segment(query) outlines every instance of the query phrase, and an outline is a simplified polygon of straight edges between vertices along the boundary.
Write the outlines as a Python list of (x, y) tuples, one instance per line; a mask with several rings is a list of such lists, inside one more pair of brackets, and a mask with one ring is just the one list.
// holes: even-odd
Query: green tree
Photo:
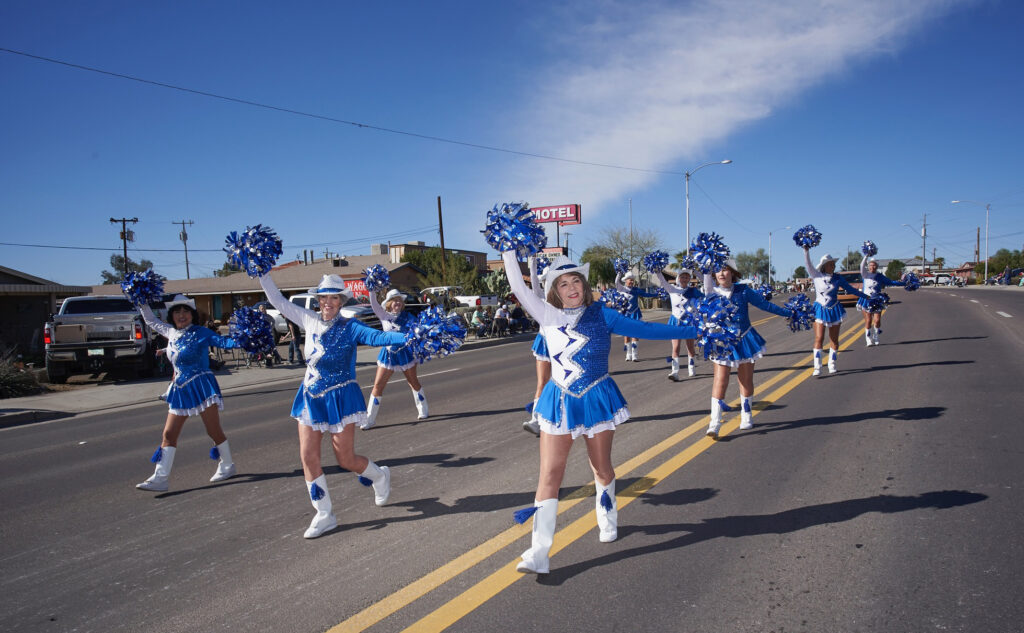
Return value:
[(894, 259), (889, 262), (884, 272), (885, 276), (890, 279), (897, 280), (902, 276), (905, 269), (905, 265), (902, 261)]
[(449, 250), (445, 263), (444, 274), (442, 270), (441, 259), (441, 250), (438, 246), (421, 251), (409, 251), (402, 258), (402, 262), (409, 262), (424, 272), (420, 277), (420, 282), (423, 287), (459, 285), (465, 293), (485, 293), (485, 288), (481, 282), (475, 266), (465, 258)]
[(861, 262), (863, 258), (863, 254), (859, 251), (848, 251), (847, 255), (842, 259), (841, 265), (843, 270), (858, 270)]
[(803, 279), (809, 276), (807, 271), (804, 266), (801, 265), (796, 267), (794, 271), (794, 275), (793, 275), (795, 279)]
[(225, 262), (221, 269), (213, 270), (213, 275), (216, 277), (226, 277), (237, 272), (241, 272), (241, 268), (234, 266), (229, 262)]
[(769, 264), (768, 261), (768, 255), (764, 248), (759, 248), (756, 252), (752, 253), (744, 252), (738, 253), (735, 258), (739, 271), (744, 278), (759, 277), (767, 281)]
[(608, 247), (593, 245), (583, 251), (580, 258), (580, 264), (590, 264), (588, 280), (591, 285), (595, 288), (602, 284), (610, 284), (614, 282), (615, 274), (614, 266), (612, 260), (616, 256)]
[[(998, 274), (1002, 274), (1007, 265), (1012, 269), (1020, 268), (1024, 267), (1024, 256), (1021, 251), (1017, 250), (1012, 251), (1004, 248), (998, 250), (995, 254), (990, 257), (988, 269), (990, 277)], [(984, 274), (985, 267), (984, 262), (980, 262), (975, 269), (976, 273), (980, 276)]]
[[(120, 284), (124, 277), (125, 271), (125, 259), (123, 255), (116, 254), (112, 254), (109, 261), (112, 272), (104, 269), (101, 273), (101, 283), (106, 284)], [(133, 261), (130, 257), (127, 260), (127, 272), (143, 272), (153, 268), (153, 263), (149, 260), (143, 259), (138, 262)]]
[(946, 262), (945, 258), (941, 256), (934, 258), (934, 264), (935, 268), (940, 269), (945, 268)]

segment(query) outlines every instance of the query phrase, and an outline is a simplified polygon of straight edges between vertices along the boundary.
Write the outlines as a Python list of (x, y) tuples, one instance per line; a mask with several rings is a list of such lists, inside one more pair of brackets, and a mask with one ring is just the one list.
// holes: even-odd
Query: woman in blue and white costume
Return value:
[[(668, 321), (668, 325), (679, 326), (686, 313), (688, 307), (694, 309), (704, 295), (698, 288), (689, 286), (692, 274), (689, 269), (681, 268), (677, 274), (675, 284), (669, 284), (660, 270), (655, 273), (655, 279), (669, 294), (672, 314)], [(685, 341), (688, 358), (688, 376), (692, 378), (695, 374), (695, 339), (673, 339), (671, 351), (671, 369), (668, 379), (678, 382), (680, 345), (681, 340)]]
[(750, 303), (764, 311), (784, 317), (790, 317), (791, 311), (764, 299), (761, 294), (746, 284), (736, 283), (742, 277), (734, 259), (729, 258), (717, 273), (704, 275), (703, 283), (705, 295), (717, 294), (727, 299), (737, 307), (736, 323), (741, 332), (740, 344), (733, 350), (731, 357), (726, 359), (715, 359), (711, 404), (711, 419), (706, 435), (717, 438), (722, 422), (722, 412), (728, 410), (724, 401), (732, 369), (736, 368), (741, 398), (741, 423), (739, 428), (745, 430), (752, 428), (752, 398), (754, 391), (754, 362), (764, 355), (765, 341), (750, 323), (749, 308)]
[[(551, 364), (545, 340), (542, 332), (538, 332), (533, 343), (531, 350), (535, 358), (537, 382), (530, 419), (523, 423), (523, 429), (539, 437), (540, 429), (536, 405), (544, 387), (551, 378)], [(531, 289), (537, 297), (543, 300), (544, 294), (542, 283), (544, 276), (538, 273), (538, 263), (536, 257), (529, 257), (527, 263), (531, 279)]]
[[(428, 418), (428, 404), (417, 376), (417, 363), (410, 350), (402, 344), (382, 348), (377, 360), (378, 368), (367, 408), (367, 420), (362, 429), (368, 429), (374, 426), (381, 402), (383, 391), (395, 370), (402, 371), (413, 393), (414, 401), (418, 414), (418, 419), (422, 420)], [(398, 289), (392, 289), (387, 292), (382, 308), (374, 291), (369, 292), (369, 300), (374, 313), (380, 319), (383, 331), (407, 333), (414, 320), (414, 316), (405, 310), (405, 297)]]
[[(638, 320), (643, 319), (638, 299), (642, 297), (657, 297), (656, 293), (643, 290), (636, 287), (636, 280), (631, 270), (623, 274), (617, 274), (615, 280), (616, 290), (628, 294), (630, 298), (629, 305), (624, 314), (628, 318)], [(624, 341), (625, 361), (638, 361), (637, 355), (638, 337), (625, 336)]]
[(815, 315), (813, 359), (814, 365), (813, 376), (819, 376), (821, 372), (823, 345), (826, 327), (831, 345), (828, 364), (829, 373), (834, 374), (837, 370), (837, 359), (840, 328), (845, 315), (845, 310), (838, 300), (838, 291), (841, 287), (862, 299), (869, 299), (867, 295), (857, 290), (841, 276), (834, 274), (837, 259), (828, 254), (822, 256), (817, 267), (812, 264), (808, 247), (804, 247), (806, 267), (813, 282), (816, 294), (814, 307)]
[(387, 467), (380, 467), (354, 450), (355, 426), (366, 424), (366, 405), (355, 375), (357, 344), (384, 346), (404, 343), (405, 336), (395, 332), (382, 332), (364, 325), (357, 320), (340, 316), (340, 309), (345, 299), (352, 297), (339, 275), (325, 275), (317, 287), (309, 289), (309, 293), (317, 295), (320, 313), (300, 307), (286, 299), (276, 286), (268, 273), (259, 279), (268, 299), (286, 319), (302, 325), (305, 331), (304, 353), (307, 360), (307, 370), (292, 405), (291, 414), (297, 421), (301, 457), (308, 495), (316, 512), (304, 538), (315, 538), (337, 526), (321, 463), (321, 442), (325, 433), (330, 433), (334, 452), (340, 466), (371, 482), (375, 495), (375, 505), (383, 506), (390, 495), (390, 473)]
[(676, 337), (696, 337), (696, 328), (683, 328), (629, 319), (595, 301), (587, 279), (589, 265), (578, 266), (564, 256), (557, 257), (548, 268), (545, 281), (546, 299), (541, 299), (528, 289), (520, 274), (515, 250), (501, 254), (511, 289), (540, 326), (548, 348), (552, 374), (536, 405), (540, 427), (540, 471), (534, 506), (530, 511), (534, 518), (531, 547), (523, 555), (517, 569), (524, 572), (548, 573), (550, 549), (555, 529), (559, 491), (573, 440), (581, 435), (585, 438), (589, 460), (595, 477), (597, 518), (600, 542), (611, 542), (617, 538), (617, 512), (615, 500), (615, 473), (610, 456), (615, 427), (630, 418), (626, 401), (608, 373), (608, 360), (612, 334), (666, 341)]
[[(877, 271), (878, 267), (877, 261), (866, 256), (861, 260), (860, 269), (863, 280), (862, 290), (870, 297), (878, 295), (886, 286), (906, 286), (902, 281), (894, 281)], [(859, 298), (857, 304), (857, 309), (862, 312), (864, 318), (865, 338), (866, 346), (879, 345), (879, 336), (882, 332), (881, 327), (881, 318), (884, 312), (884, 308), (873, 308), (867, 299)]]
[(180, 433), (187, 418), (199, 414), (215, 447), (210, 453), (211, 458), (219, 459), (218, 468), (209, 481), (215, 482), (227, 479), (236, 475), (237, 470), (232, 458), (228, 441), (220, 425), (219, 410), (223, 409), (223, 400), (219, 386), (209, 366), (209, 347), (216, 347), (226, 349), (240, 347), (234, 339), (221, 336), (209, 329), (198, 324), (199, 316), (193, 300), (179, 294), (165, 304), (169, 325), (159, 320), (146, 303), (140, 305), (140, 312), (150, 328), (168, 340), (166, 354), (173, 367), (173, 378), (165, 393), (159, 397), (168, 403), (169, 411), (165, 424), (161, 445), (153, 456), (156, 466), (153, 475), (135, 487), (143, 490), (166, 491)]

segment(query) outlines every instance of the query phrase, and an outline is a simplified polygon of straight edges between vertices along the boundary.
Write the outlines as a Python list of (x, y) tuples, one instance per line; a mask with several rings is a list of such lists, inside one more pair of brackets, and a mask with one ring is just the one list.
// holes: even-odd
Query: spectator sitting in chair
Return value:
[(489, 324), (486, 313), (478, 306), (471, 316), (470, 324), (476, 329), (476, 334), (478, 337), (482, 337), (486, 335), (489, 327)]
[(517, 330), (524, 333), (528, 329), (530, 324), (522, 307), (517, 302), (512, 309), (510, 314), (511, 322), (511, 329), (514, 334)]
[(496, 335), (503, 336), (509, 333), (510, 315), (507, 304), (502, 304), (497, 310), (494, 315), (494, 320), (492, 330)]

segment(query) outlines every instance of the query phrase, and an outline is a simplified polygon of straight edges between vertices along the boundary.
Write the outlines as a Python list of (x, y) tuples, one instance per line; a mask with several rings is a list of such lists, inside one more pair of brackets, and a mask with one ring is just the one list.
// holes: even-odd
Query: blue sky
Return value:
[[(306, 249), (364, 255), (372, 242), (438, 241), (436, 198), (442, 196), (446, 246), (487, 251), (480, 232), (486, 210), (499, 201), (583, 205), (583, 225), (567, 228), (575, 256), (609, 227), (628, 226), (630, 199), (636, 228), (658, 230), (671, 253), (684, 247), (684, 179), (680, 174), (709, 161), (732, 159), (731, 165), (703, 167), (690, 180), (691, 232), (716, 230), (736, 252), (766, 248), (772, 230), (774, 267), (785, 278), (803, 257), (790, 238), (794, 229), (811, 222), (825, 235), (819, 253), (840, 254), (871, 238), (883, 258), (919, 255), (922, 215), (927, 214), (929, 251), (956, 263), (973, 258), (976, 228), (984, 230), (985, 208), (951, 199), (991, 202), (990, 251), (1024, 245), (1024, 126), (1020, 115), (1024, 94), (1024, 4), (997, 0), (606, 2), (393, 2), (389, 3), (155, 2), (48, 2), (7, 0), (0, 5), (0, 48), (323, 117), (331, 121), (174, 90), (0, 51), (0, 213), (4, 214), (0, 264), (65, 284), (92, 284), (122, 245), (109, 217), (138, 217), (130, 257), (151, 259), (168, 278), (185, 277), (184, 256), (175, 221), (188, 220), (191, 276), (208, 275), (225, 261), (219, 250), (227, 233), (255, 223), (269, 224), (281, 234), (288, 259)], [(575, 161), (630, 167), (616, 169), (493, 151), (350, 125), (340, 121)], [(102, 250), (55, 249), (11, 244), (87, 247)]]

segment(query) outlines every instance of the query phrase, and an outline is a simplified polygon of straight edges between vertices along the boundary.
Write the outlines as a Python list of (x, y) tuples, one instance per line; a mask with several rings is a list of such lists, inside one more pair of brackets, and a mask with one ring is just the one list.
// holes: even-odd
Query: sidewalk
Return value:
[[(114, 384), (89, 385), (63, 391), (56, 391), (38, 395), (0, 400), (0, 429), (20, 425), (71, 417), (82, 414), (149, 405), (157, 402), (170, 380), (169, 375)], [(298, 386), (305, 372), (305, 366), (286, 364), (273, 366), (272, 368), (236, 366), (230, 362), (215, 373), (222, 392), (226, 394), (251, 386), (291, 382)], [(533, 340), (535, 332), (499, 338), (468, 339), (460, 349), (466, 350), (522, 341)], [(357, 368), (375, 365), (379, 348), (360, 346), (357, 352)]]

